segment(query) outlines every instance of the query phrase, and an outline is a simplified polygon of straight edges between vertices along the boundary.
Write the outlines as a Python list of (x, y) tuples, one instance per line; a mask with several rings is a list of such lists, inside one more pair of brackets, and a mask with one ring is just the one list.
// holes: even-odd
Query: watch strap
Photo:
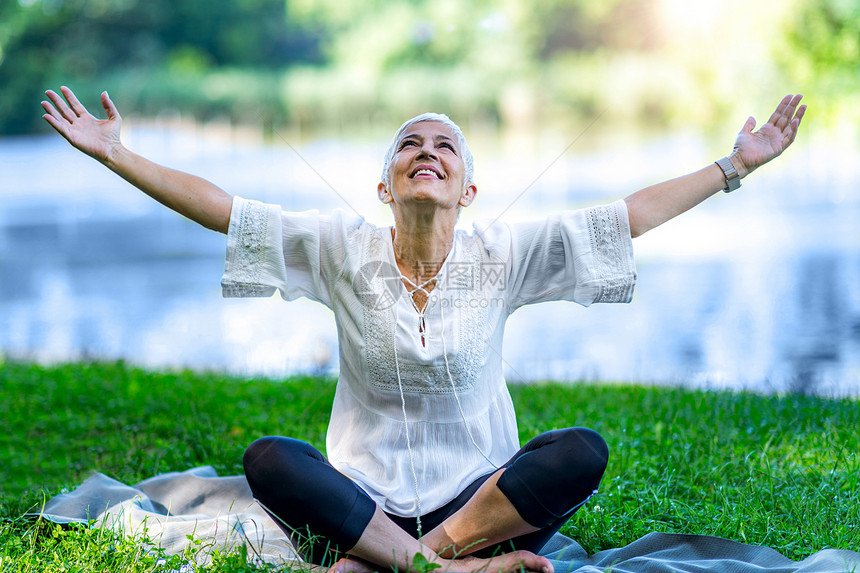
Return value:
[(730, 157), (724, 157), (714, 162), (720, 167), (724, 174), (727, 186), (722, 190), (727, 193), (736, 190), (741, 186), (740, 176), (729, 158)]

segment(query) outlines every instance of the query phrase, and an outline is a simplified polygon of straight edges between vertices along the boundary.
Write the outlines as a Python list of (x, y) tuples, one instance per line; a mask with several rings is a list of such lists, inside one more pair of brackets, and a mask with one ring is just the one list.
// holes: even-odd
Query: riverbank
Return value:
[[(766, 397), (750, 393), (708, 392), (629, 385), (573, 384), (513, 385), (511, 391), (518, 415), (521, 442), (552, 428), (576, 425), (592, 427), (603, 435), (611, 448), (610, 462), (598, 495), (561, 530), (581, 543), (589, 553), (629, 543), (651, 531), (705, 534), (771, 547), (795, 560), (824, 548), (859, 550), (860, 546), (860, 409), (856, 400), (832, 400), (796, 395)], [(158, 473), (211, 464), (221, 476), (241, 473), (241, 453), (254, 438), (271, 433), (301, 437), (322, 450), (335, 385), (332, 378), (245, 379), (205, 373), (145, 371), (122, 364), (73, 364), (49, 367), (7, 361), (0, 369), (0, 570), (41, 571), (65, 563), (68, 570), (109, 571), (158, 571), (157, 559), (144, 558), (138, 546), (83, 528), (65, 530), (19, 518), (65, 488), (74, 488), (95, 469), (129, 484)], [(224, 556), (222, 571), (241, 571)]]

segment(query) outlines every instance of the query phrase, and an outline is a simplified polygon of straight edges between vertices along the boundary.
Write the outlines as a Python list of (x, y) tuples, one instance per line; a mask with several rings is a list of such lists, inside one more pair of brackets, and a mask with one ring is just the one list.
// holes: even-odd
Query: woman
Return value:
[(507, 224), (496, 221), (476, 224), (474, 234), (454, 230), (459, 211), (476, 198), (471, 154), (459, 128), (445, 116), (427, 113), (403, 124), (386, 155), (378, 196), (393, 209), (394, 226), (381, 228), (344, 214), (284, 213), (276, 206), (235, 198), (202, 179), (153, 164), (126, 149), (120, 142), (120, 116), (106, 92), (100, 97), (108, 119), (96, 120), (65, 86), (61, 95), (48, 91), (44, 118), (75, 147), (92, 156), (160, 202), (208, 228), (227, 233), (228, 253), (222, 284), (225, 296), (269, 296), (277, 289), (286, 300), (304, 296), (328, 305), (335, 313), (340, 345), (340, 373), (327, 439), (328, 459), (308, 444), (290, 438), (268, 437), (253, 442), (244, 455), (245, 473), (255, 498), (277, 521), (308, 560), (346, 572), (390, 568), (409, 569), (418, 552), (446, 570), (552, 571), (551, 563), (535, 553), (596, 490), (606, 466), (608, 447), (598, 434), (580, 427), (543, 433), (519, 449), (513, 407), (503, 379), (500, 350), (506, 317), (519, 306), (547, 300), (570, 300), (583, 304), (630, 301), (635, 280), (631, 239), (685, 211), (719, 191), (736, 189), (742, 177), (778, 155), (793, 142), (805, 110), (798, 96), (786, 96), (760, 131), (750, 117), (737, 137), (732, 155), (689, 175), (649, 187), (613, 204), (559, 214), (535, 223)]

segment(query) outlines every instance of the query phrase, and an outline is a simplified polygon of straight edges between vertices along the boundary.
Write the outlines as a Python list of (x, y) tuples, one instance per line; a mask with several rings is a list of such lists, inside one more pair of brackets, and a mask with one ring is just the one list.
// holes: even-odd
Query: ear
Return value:
[(387, 185), (383, 182), (378, 183), (378, 197), (380, 201), (384, 204), (388, 204), (392, 202), (393, 198), (387, 188)]
[(475, 200), (477, 193), (477, 188), (475, 184), (470, 182), (470, 183), (466, 185), (458, 203), (460, 205), (463, 207), (467, 207)]

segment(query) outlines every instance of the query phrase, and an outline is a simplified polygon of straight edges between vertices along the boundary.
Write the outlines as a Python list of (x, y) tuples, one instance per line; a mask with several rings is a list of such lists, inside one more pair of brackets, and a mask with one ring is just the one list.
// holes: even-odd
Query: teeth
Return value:
[(424, 174), (434, 175), (433, 176), (438, 178), (440, 177), (433, 171), (428, 169), (422, 169), (418, 171), (417, 171), (413, 177)]

